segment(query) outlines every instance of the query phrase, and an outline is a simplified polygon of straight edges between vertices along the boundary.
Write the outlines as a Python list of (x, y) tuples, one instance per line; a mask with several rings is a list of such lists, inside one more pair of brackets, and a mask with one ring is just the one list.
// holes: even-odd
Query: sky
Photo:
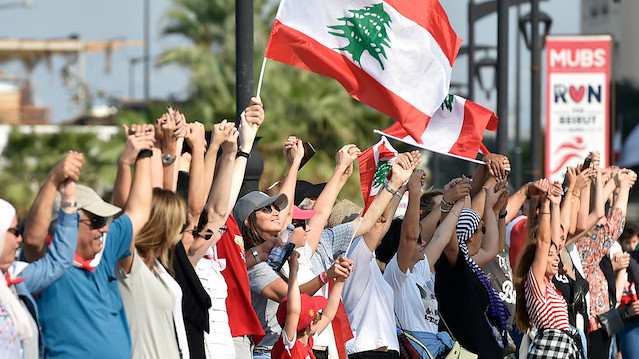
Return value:
[[(0, 0), (0, 37), (36, 39), (66, 38), (72, 34), (77, 34), (84, 40), (99, 40), (116, 39), (143, 40), (143, 0), (34, 0), (34, 6), (29, 8), (3, 8), (4, 4), (15, 3), (17, 0)], [(71, 92), (63, 86), (60, 71), (68, 60), (60, 56), (54, 57), (50, 67), (44, 62), (38, 65), (31, 76), (35, 105), (52, 107), (52, 122), (57, 123), (68, 120), (78, 115), (79, 111), (71, 99)], [(107, 96), (124, 97), (129, 96), (129, 59), (143, 55), (143, 47), (131, 47), (112, 53), (111, 72), (104, 73), (105, 57), (103, 53), (88, 54), (86, 60), (87, 79), (93, 94), (103, 94)], [(151, 74), (151, 98), (184, 97), (188, 90), (189, 72), (177, 66), (169, 65), (159, 68), (153, 66)], [(547, 13), (554, 19), (550, 34), (574, 34), (579, 32), (580, 0), (541, 0), (541, 10)], [(183, 45), (185, 40), (175, 36), (165, 37), (160, 33), (167, 20), (165, 15), (171, 4), (171, 0), (151, 0), (151, 54), (156, 55), (167, 49)], [(517, 18), (516, 7), (512, 6), (510, 13), (510, 94), (510, 121), (511, 137), (514, 131), (515, 107), (515, 80), (518, 76), (515, 66), (515, 49)], [(447, 13), (453, 28), (462, 39), (467, 39), (466, 0), (440, 0)], [(522, 98), (521, 112), (524, 134), (529, 126), (530, 77), (529, 66), (530, 53), (522, 44), (521, 79)], [(475, 26), (476, 44), (496, 45), (496, 15), (492, 14), (478, 21)], [(466, 83), (466, 56), (459, 56), (453, 69), (452, 82)], [(475, 102), (491, 109), (496, 110), (496, 92), (494, 91), (487, 97), (477, 89)], [(134, 67), (135, 97), (141, 98), (143, 90), (143, 65), (139, 64)], [(20, 63), (8, 63), (0, 65), (1, 72), (24, 78), (26, 74)], [(522, 5), (522, 14), (529, 11), (529, 5)]]

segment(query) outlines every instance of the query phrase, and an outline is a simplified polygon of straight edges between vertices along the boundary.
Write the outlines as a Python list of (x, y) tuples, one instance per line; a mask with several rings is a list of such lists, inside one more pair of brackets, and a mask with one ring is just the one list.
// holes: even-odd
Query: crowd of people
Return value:
[[(334, 172), (326, 183), (314, 184), (296, 179), (305, 153), (301, 139), (292, 136), (285, 141), (286, 174), (276, 194), (253, 191), (240, 196), (246, 165), (265, 113), (260, 98), (254, 98), (242, 114), (239, 126), (226, 121), (213, 125), (209, 140), (202, 123), (188, 123), (184, 115), (171, 108), (154, 124), (124, 125), (127, 141), (119, 163), (110, 203), (82, 183), (83, 154), (69, 151), (49, 173), (27, 215), (21, 220), (11, 204), (0, 199), (0, 268), (5, 279), (0, 281), (0, 358), (401, 358), (610, 358), (639, 359), (639, 304), (634, 286), (639, 276), (639, 226), (625, 221), (629, 194), (638, 176), (633, 171), (614, 167), (602, 168), (599, 153), (591, 152), (578, 167), (567, 167), (563, 183), (540, 179), (513, 190), (508, 181), (510, 166), (507, 156), (487, 153), (471, 177), (461, 174), (441, 189), (427, 189), (418, 151), (399, 153), (374, 199), (366, 209), (337, 196), (351, 175), (361, 149), (349, 143), (336, 153)], [(401, 201), (407, 201), (404, 213), (396, 213)]]

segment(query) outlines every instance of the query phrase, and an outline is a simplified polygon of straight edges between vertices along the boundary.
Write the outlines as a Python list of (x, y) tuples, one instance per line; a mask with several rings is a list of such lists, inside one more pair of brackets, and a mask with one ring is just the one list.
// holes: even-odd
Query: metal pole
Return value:
[(134, 59), (130, 59), (129, 62), (129, 75), (128, 73), (129, 79), (129, 92), (128, 96), (131, 100), (134, 96), (134, 89), (135, 91), (134, 84), (134, 75), (135, 77), (134, 68), (135, 63)]
[(508, 80), (509, 64), (508, 60), (509, 54), (509, 0), (498, 0), (497, 5), (497, 14), (498, 20), (497, 31), (498, 35), (497, 44), (498, 49), (497, 54), (497, 114), (500, 119), (497, 134), (497, 152), (508, 156), (508, 123), (509, 119), (508, 112)]
[(472, 101), (474, 100), (474, 51), (475, 47), (474, 34), (474, 21), (473, 16), (474, 0), (469, 0), (468, 7), (468, 72), (468, 78), (467, 83), (468, 85), (467, 98)]
[(539, 21), (540, 17), (539, 8), (539, 0), (531, 0), (531, 92), (531, 147), (531, 177), (535, 179), (542, 176), (541, 169), (540, 134), (540, 107), (541, 85), (540, 71), (541, 69), (541, 51), (539, 31)]
[(253, 47), (254, 43), (253, 34), (253, 0), (237, 0), (236, 3), (236, 87), (236, 123), (239, 123), (239, 115), (249, 103), (254, 91), (254, 66)]
[(150, 97), (150, 60), (151, 62), (150, 53), (150, 0), (144, 0), (144, 61), (144, 97), (145, 101), (148, 101)]
[[(514, 186), (516, 190), (522, 186), (522, 172), (521, 139), (521, 123), (520, 119), (521, 91), (520, 87), (521, 83), (520, 79), (521, 75), (521, 53), (520, 55), (521, 47), (520, 29), (517, 25), (516, 36), (516, 89), (515, 94), (516, 98), (515, 117), (515, 137), (514, 160)], [(517, 19), (521, 19), (521, 7), (518, 3), (517, 8)]]

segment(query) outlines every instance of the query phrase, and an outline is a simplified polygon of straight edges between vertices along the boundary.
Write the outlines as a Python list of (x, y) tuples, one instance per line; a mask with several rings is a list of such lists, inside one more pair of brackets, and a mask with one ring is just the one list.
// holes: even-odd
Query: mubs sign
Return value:
[(601, 154), (602, 166), (609, 166), (610, 142), (610, 55), (612, 39), (610, 35), (597, 35), (593, 36), (547, 36), (546, 41), (546, 106), (545, 176), (552, 180), (561, 180), (566, 167), (577, 165), (589, 151), (598, 150)]

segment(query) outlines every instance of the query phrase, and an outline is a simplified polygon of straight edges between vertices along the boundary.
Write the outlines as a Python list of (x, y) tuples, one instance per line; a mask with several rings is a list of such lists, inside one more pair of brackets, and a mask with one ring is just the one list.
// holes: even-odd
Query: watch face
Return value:
[(165, 164), (171, 164), (175, 161), (176, 157), (168, 154), (162, 154), (162, 162)]

